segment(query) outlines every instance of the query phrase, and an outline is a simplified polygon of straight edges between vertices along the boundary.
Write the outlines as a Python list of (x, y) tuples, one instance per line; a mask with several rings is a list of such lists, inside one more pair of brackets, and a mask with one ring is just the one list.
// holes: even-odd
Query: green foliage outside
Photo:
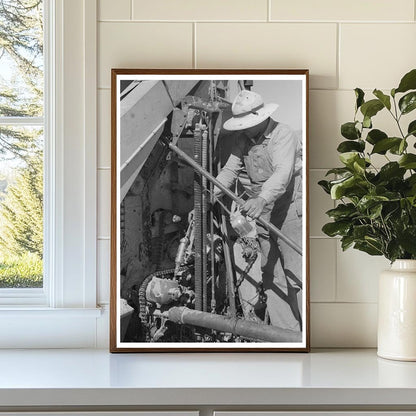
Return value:
[[(416, 259), (416, 156), (415, 151), (416, 119), (409, 121), (409, 117), (416, 108), (416, 69), (413, 69), (402, 78), (397, 88), (393, 88), (388, 95), (377, 89), (373, 91), (374, 98), (365, 101), (365, 93), (359, 88), (355, 89), (356, 99), (354, 120), (341, 125), (341, 134), (346, 140), (340, 143), (337, 149), (343, 167), (332, 169), (327, 172), (327, 176), (332, 174), (337, 176), (335, 180), (323, 180), (318, 183), (333, 199), (339, 202), (337, 207), (326, 212), (333, 221), (324, 225), (322, 231), (330, 237), (340, 236), (343, 250), (352, 247), (372, 255), (381, 255), (393, 262), (397, 259)], [(373, 117), (382, 111), (388, 112), (394, 121), (395, 131), (385, 132), (373, 126)], [(386, 162), (382, 166), (375, 162), (376, 158), (384, 158)]]
[[(0, 288), (9, 287), (42, 287), (43, 281), (42, 263), (43, 253), (43, 134), (40, 128), (0, 125), (0, 177), (3, 170), (13, 170), (13, 180), (7, 182), (7, 187), (0, 194)], [(43, 13), (41, 0), (0, 0), (0, 117), (38, 117), (43, 115)]]
[(41, 166), (35, 166), (40, 162), (36, 159), (26, 167), (19, 170), (15, 183), (8, 186), (4, 199), (1, 204), (0, 214), (0, 243), (1, 251), (8, 256), (19, 255), (23, 256), (27, 253), (33, 253), (42, 259), (43, 255), (43, 185), (42, 170)]
[(0, 288), (35, 288), (42, 287), (43, 283), (43, 264), (41, 259), (36, 254), (26, 253), (19, 256), (0, 256)]

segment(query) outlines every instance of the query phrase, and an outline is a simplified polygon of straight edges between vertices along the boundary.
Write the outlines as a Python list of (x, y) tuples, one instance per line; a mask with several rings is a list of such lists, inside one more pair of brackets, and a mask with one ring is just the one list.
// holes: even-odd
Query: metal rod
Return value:
[[(194, 262), (195, 270), (195, 310), (202, 310), (202, 254), (202, 228), (201, 230), (202, 222), (202, 191), (201, 180), (202, 178), (198, 170), (195, 170), (194, 175), (194, 236), (195, 258)], [(194, 160), (190, 159), (195, 165), (200, 167), (201, 159), (201, 131), (198, 124), (194, 131)]]
[[(222, 184), (214, 177), (207, 172), (202, 169), (197, 163), (185, 153), (177, 147), (171, 143), (165, 138), (163, 138), (168, 147), (177, 154), (192, 167), (202, 175), (204, 176), (216, 186), (220, 189), (240, 206), (244, 204), (244, 200), (243, 200), (227, 188)], [(285, 235), (276, 227), (272, 224), (265, 220), (260, 216), (256, 221), (278, 237), (294, 250), (300, 255), (302, 255), (302, 248), (295, 242)]]
[(229, 243), (227, 226), (226, 223), (226, 218), (223, 209), (221, 209), (221, 230), (223, 237), (222, 241), (223, 243), (224, 257), (226, 269), (226, 285), (231, 317), (236, 317), (236, 308), (235, 291), (233, 267), (231, 255), (231, 251)]
[(166, 314), (169, 320), (179, 324), (183, 324), (192, 325), (215, 330), (222, 332), (226, 332), (245, 337), (266, 342), (301, 342), (303, 333), (252, 321), (249, 321), (233, 317), (224, 316), (190, 309), (185, 307), (173, 307), (168, 310)]
[[(204, 176), (202, 176), (202, 187), (201, 191), (202, 205), (202, 213), (201, 220), (202, 218), (201, 233), (201, 241), (202, 249), (201, 253), (202, 261), (202, 310), (206, 312), (208, 310), (207, 287), (207, 276), (208, 272), (207, 263), (207, 244), (208, 222), (208, 211), (207, 196), (204, 190), (207, 189), (207, 178)], [(208, 167), (208, 132), (205, 128), (202, 132), (202, 158), (201, 162), (202, 168), (206, 171)]]
[[(212, 182), (209, 182), (210, 196), (210, 210), (209, 214), (210, 236), (210, 252), (211, 286), (211, 313), (215, 313), (216, 309), (216, 303), (215, 280), (215, 252), (214, 229), (214, 215), (212, 207), (214, 203), (213, 194), (213, 186)], [(209, 119), (208, 128), (209, 157), (209, 173), (213, 176), (214, 164), (214, 158), (213, 127), (214, 129), (212, 115)]]

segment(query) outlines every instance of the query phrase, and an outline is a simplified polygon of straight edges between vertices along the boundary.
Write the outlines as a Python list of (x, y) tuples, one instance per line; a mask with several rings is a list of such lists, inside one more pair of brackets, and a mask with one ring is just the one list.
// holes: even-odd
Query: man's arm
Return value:
[[(231, 154), (226, 164), (219, 173), (216, 178), (221, 184), (230, 189), (235, 182), (242, 168), (242, 161), (235, 155)], [(219, 188), (215, 187), (214, 190), (214, 195), (218, 197), (222, 195), (223, 193)]]
[(271, 143), (271, 155), (274, 172), (270, 178), (263, 184), (261, 193), (258, 195), (265, 200), (267, 204), (272, 203), (285, 193), (293, 175), (295, 167), (297, 143), (298, 141), (296, 136), (288, 127), (283, 126)]
[[(236, 180), (241, 172), (243, 168), (243, 151), (242, 142), (235, 144), (231, 153), (226, 163), (219, 173), (216, 178), (219, 182), (229, 189), (234, 185)], [(214, 195), (219, 198), (223, 193), (218, 187), (214, 187)]]

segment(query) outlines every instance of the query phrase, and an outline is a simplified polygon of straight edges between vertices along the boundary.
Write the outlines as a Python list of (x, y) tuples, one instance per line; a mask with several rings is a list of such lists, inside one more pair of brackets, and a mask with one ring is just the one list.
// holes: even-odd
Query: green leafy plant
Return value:
[[(323, 180), (318, 183), (334, 200), (338, 201), (337, 207), (326, 212), (333, 221), (324, 225), (322, 229), (325, 234), (332, 237), (340, 236), (343, 250), (352, 247), (372, 255), (382, 255), (393, 262), (397, 259), (416, 259), (416, 156), (415, 152), (416, 120), (404, 122), (402, 117), (416, 110), (416, 69), (413, 69), (402, 78), (397, 88), (393, 88), (389, 95), (375, 88), (372, 98), (367, 101), (363, 89), (355, 88), (356, 99), (354, 120), (343, 124), (341, 128), (341, 134), (346, 140), (340, 143), (337, 149), (343, 166), (329, 170), (326, 175), (335, 175), (335, 180)], [(388, 133), (373, 127), (373, 117), (382, 111), (388, 112), (394, 121), (396, 132)], [(385, 159), (385, 164), (381, 166), (375, 160), (381, 158)]]

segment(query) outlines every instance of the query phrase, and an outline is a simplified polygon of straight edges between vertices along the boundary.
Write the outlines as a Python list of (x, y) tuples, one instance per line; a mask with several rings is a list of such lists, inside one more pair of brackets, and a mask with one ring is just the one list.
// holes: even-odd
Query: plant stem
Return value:
[(398, 115), (397, 106), (395, 98), (393, 98), (394, 107), (395, 111), (395, 115), (390, 111), (392, 110), (388, 110), (390, 114), (391, 114), (395, 121), (399, 129), (400, 133), (404, 139), (406, 138), (405, 135), (404, 135), (399, 122), (401, 115), (401, 113), (399, 117)]

